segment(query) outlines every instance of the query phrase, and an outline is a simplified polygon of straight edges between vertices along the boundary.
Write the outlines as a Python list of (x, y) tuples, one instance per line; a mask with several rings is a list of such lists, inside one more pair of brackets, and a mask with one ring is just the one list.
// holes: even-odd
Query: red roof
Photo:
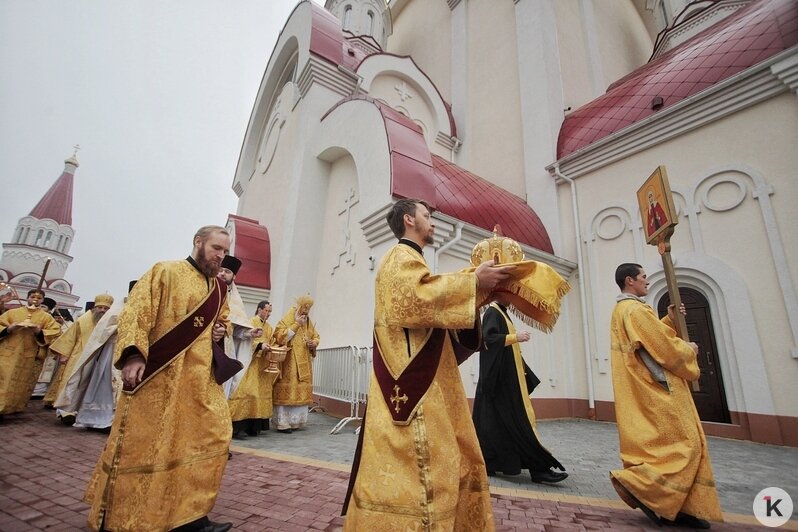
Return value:
[(51, 219), (60, 224), (71, 226), (72, 218), (72, 209), (73, 185), (74, 175), (65, 169), (65, 170), (36, 205), (30, 213), (30, 216), (39, 219)]
[(340, 105), (357, 100), (372, 104), (380, 111), (385, 125), (391, 162), (391, 196), (403, 198), (418, 198), (426, 201), (435, 209), (455, 218), (490, 231), (497, 223), (501, 225), (504, 235), (548, 253), (554, 253), (547, 231), (533, 209), (517, 196), (450, 162), (430, 153), (420, 127), (410, 119), (385, 104), (365, 95), (356, 95), (342, 99), (322, 117), (322, 121)]
[(234, 226), (235, 243), (234, 248), (234, 255), (242, 261), (242, 265), (236, 276), (236, 285), (245, 286), (263, 289), (271, 289), (270, 274), (271, 259), (270, 240), (267, 228), (259, 224), (257, 220), (230, 214), (227, 222), (232, 222)]
[(351, 101), (360, 100), (374, 105), (381, 113), (385, 126), (391, 161), (391, 195), (403, 198), (420, 198), (429, 202), (431, 207), (435, 208), (434, 202), (435, 192), (435, 177), (432, 166), (431, 156), (421, 129), (415, 122), (388, 106), (368, 96), (360, 94), (350, 96), (341, 100), (322, 117), (321, 122), (339, 106)]
[(553, 248), (548, 234), (542, 222), (535, 212), (523, 199), (436, 155), (432, 155), (433, 167), (436, 179), (436, 199), (438, 210), (460, 220), (491, 231), (497, 223), (501, 225), (503, 235), (543, 251), (553, 254)]
[(565, 118), (558, 138), (557, 159), (562, 158), (657, 112), (652, 109), (652, 98), (662, 97), (662, 108), (668, 107), (764, 60), (798, 43), (798, 3), (794, 0), (758, 0), (744, 7), (670, 51), (612, 84), (604, 95), (579, 108)]

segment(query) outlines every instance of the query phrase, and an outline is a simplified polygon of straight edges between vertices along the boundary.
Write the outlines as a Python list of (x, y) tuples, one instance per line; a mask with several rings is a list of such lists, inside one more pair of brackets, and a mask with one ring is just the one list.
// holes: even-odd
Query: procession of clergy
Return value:
[[(248, 317), (234, 281), (242, 262), (228, 254), (231, 238), (222, 226), (204, 226), (194, 236), (192, 254), (184, 260), (156, 263), (138, 282), (120, 309), (106, 293), (95, 297), (93, 307), (67, 328), (50, 315), (54, 305), (39, 288), (28, 291), (27, 304), (0, 314), (0, 415), (22, 412), (35, 388), (64, 424), (111, 431), (86, 492), (92, 530), (165, 530), (223, 532), (233, 525), (209, 521), (229, 453), (230, 437), (255, 436), (269, 426), (285, 434), (304, 427), (312, 401), (312, 363), (320, 339), (308, 315), (314, 300), (301, 295), (273, 329), (267, 321), (273, 309), (267, 300), (258, 304), (256, 317)], [(518, 243), (496, 232), (473, 249), (470, 269), (432, 276), (423, 257), (423, 247), (433, 242), (434, 225), (425, 201), (402, 199), (393, 206), (385, 219), (399, 242), (384, 255), (375, 282), (374, 352), (367, 414), (363, 420), (343, 508), (346, 530), (495, 530), (487, 476), (529, 473), (532, 482), (558, 483), (569, 477), (561, 463), (541, 443), (529, 396), (540, 381), (523, 360), (519, 344), (530, 340), (530, 333), (516, 331), (511, 315), (547, 333), (554, 325), (569, 284), (546, 264), (525, 259)], [(649, 284), (640, 264), (620, 264), (614, 278), (621, 291), (611, 323), (613, 379), (623, 469), (611, 472), (609, 478), (622, 500), (657, 524), (709, 529), (709, 520), (722, 520), (705, 438), (687, 383), (697, 378), (696, 345), (677, 338), (672, 325), (674, 308), (661, 321), (644, 301)], [(472, 414), (469, 408), (457, 365), (480, 350), (480, 372)], [(386, 470), (394, 480), (389, 488), (384, 483)]]
[[(54, 408), (63, 425), (110, 431), (118, 397), (122, 389), (121, 373), (113, 364), (118, 319), (122, 306), (113, 307), (114, 299), (110, 294), (99, 294), (87, 306), (87, 311), (73, 322), (68, 311), (56, 308), (56, 302), (38, 288), (28, 292), (27, 304), (0, 314), (0, 341), (0, 353), (7, 356), (0, 357), (0, 416), (24, 411), (29, 398), (42, 398), (45, 408)], [(312, 363), (319, 337), (308, 315), (313, 299), (302, 295), (274, 330), (268, 322), (273, 306), (266, 300), (259, 302), (255, 317), (248, 317), (234, 281), (242, 262), (234, 256), (226, 255), (217, 279), (228, 288), (227, 302), (230, 309), (230, 334), (225, 337), (225, 354), (241, 363), (241, 370), (223, 384), (225, 395), (228, 399), (233, 423), (233, 438), (253, 437), (270, 428), (270, 418), (274, 418), (278, 432), (289, 433), (306, 425), (309, 405), (313, 404), (311, 375)], [(279, 365), (269, 364), (268, 355), (272, 348), (289, 345)], [(26, 328), (18, 324), (35, 324), (38, 334), (10, 334)], [(300, 336), (295, 338), (294, 323), (301, 324)], [(130, 281), (129, 292), (137, 282)], [(284, 367), (293, 371), (280, 371)]]

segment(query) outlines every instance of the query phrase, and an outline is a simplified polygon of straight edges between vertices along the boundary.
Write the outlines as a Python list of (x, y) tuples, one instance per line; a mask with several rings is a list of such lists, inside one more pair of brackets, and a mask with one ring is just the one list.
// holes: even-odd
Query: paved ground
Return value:
[[(271, 531), (340, 530), (343, 520), (339, 515), (356, 438), (351, 425), (335, 436), (328, 434), (337, 421), (321, 414), (312, 414), (308, 428), (288, 435), (270, 431), (258, 437), (233, 441), (234, 456), (227, 468), (212, 520), (232, 521), (238, 531)], [(39, 530), (85, 530), (86, 504), (81, 501), (85, 486), (105, 439), (104, 434), (58, 425), (51, 410), (43, 410), (37, 400), (22, 415), (8, 416), (0, 426), (0, 532)], [(571, 477), (557, 486), (532, 485), (525, 476), (491, 478), (494, 513), (498, 530), (549, 530), (565, 529), (648, 530), (648, 522), (641, 512), (628, 509), (617, 498), (607, 480), (607, 471), (618, 466), (615, 425), (576, 420), (541, 421), (539, 430), (547, 445), (570, 471)], [(798, 500), (798, 450), (710, 437), (710, 447), (726, 523), (713, 525), (713, 530), (751, 530), (759, 528), (751, 514), (752, 497), (763, 487), (780, 486)], [(792, 520), (789, 527), (798, 531), (798, 521)]]

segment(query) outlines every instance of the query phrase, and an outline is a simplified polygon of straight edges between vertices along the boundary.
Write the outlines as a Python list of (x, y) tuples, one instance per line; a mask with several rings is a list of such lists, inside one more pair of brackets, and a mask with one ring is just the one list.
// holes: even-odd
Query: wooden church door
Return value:
[[(698, 364), (701, 371), (699, 382), (700, 390), (692, 393), (699, 416), (702, 421), (730, 423), (730, 420), (723, 383), (712, 321), (708, 302), (700, 292), (690, 288), (682, 287), (680, 291), (680, 295), (687, 312), (686, 319), (687, 328), (690, 340), (699, 345)], [(658, 312), (661, 318), (667, 313), (667, 307), (670, 303), (670, 296), (666, 293), (660, 300), (658, 306)]]

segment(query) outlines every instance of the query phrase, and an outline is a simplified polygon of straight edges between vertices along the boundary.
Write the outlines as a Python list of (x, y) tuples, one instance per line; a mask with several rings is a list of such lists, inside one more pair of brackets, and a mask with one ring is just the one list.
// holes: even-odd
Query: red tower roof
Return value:
[(758, 0), (744, 7), (663, 55), (610, 85), (605, 94), (574, 111), (565, 118), (558, 138), (557, 155), (558, 160), (651, 115), (662, 108), (671, 106), (798, 43), (798, 3), (793, 0)]
[(72, 218), (73, 185), (74, 175), (74, 170), (78, 163), (73, 159), (67, 159), (65, 169), (61, 175), (36, 205), (30, 213), (31, 216), (38, 219), (51, 219), (60, 224), (71, 226)]

